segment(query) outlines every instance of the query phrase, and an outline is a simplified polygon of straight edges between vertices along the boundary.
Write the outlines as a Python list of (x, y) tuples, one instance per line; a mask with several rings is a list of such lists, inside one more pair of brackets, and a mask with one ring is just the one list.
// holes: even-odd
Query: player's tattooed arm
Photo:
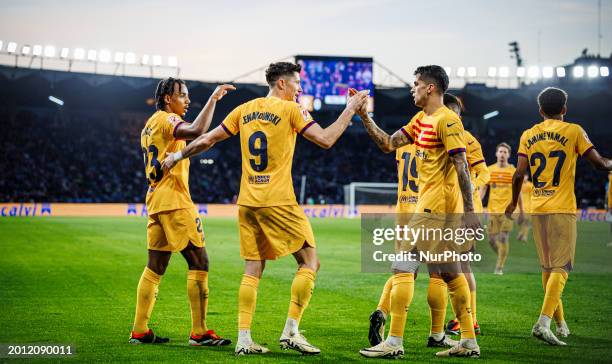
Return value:
[(404, 145), (413, 143), (412, 139), (403, 133), (401, 129), (390, 135), (377, 126), (373, 119), (366, 113), (360, 113), (359, 115), (362, 120), (365, 128), (367, 132), (374, 141), (383, 152), (388, 153), (392, 152)]
[(200, 136), (187, 145), (183, 150), (172, 153), (166, 153), (166, 158), (161, 163), (162, 169), (165, 173), (175, 166), (180, 160), (184, 159), (208, 150), (215, 144), (226, 139), (230, 136), (220, 125), (210, 132)]
[(460, 189), (462, 196), (464, 207), (465, 212), (472, 212), (474, 211), (472, 198), (473, 194), (473, 186), (472, 186), (465, 152), (459, 152), (454, 154), (450, 157), (455, 167), (457, 173)]
[(235, 86), (228, 84), (224, 84), (216, 87), (204, 107), (192, 123), (182, 123), (177, 126), (175, 133), (176, 138), (190, 140), (194, 139), (207, 132), (210, 126), (214, 113), (217, 101), (221, 100), (229, 91), (236, 89)]
[(519, 155), (518, 160), (517, 167), (514, 173), (512, 179), (512, 199), (510, 203), (506, 208), (505, 213), (506, 217), (512, 219), (512, 216), (516, 208), (521, 192), (525, 174), (527, 173), (528, 166), (528, 162), (526, 157)]

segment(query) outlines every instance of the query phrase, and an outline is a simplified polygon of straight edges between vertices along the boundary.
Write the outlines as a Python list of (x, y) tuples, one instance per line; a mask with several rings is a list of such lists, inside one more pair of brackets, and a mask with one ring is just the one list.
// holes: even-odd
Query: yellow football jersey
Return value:
[(398, 179), (397, 200), (397, 213), (414, 213), (418, 199), (418, 177), (416, 153), (416, 148), (415, 144), (408, 144), (396, 150), (396, 159)]
[(413, 140), (416, 148), (419, 195), (415, 212), (420, 213), (424, 212), (439, 213), (447, 213), (447, 207), (445, 195), (445, 189), (448, 182), (457, 179), (455, 168), (449, 156), (459, 152), (465, 152), (466, 146), (463, 137), (463, 125), (458, 115), (443, 105), (431, 115), (427, 115), (422, 111), (418, 112), (407, 125), (401, 128), (402, 132)]
[(531, 196), (534, 188), (532, 182), (528, 181), (524, 181), (522, 187), (521, 193), (523, 204), (523, 208), (525, 213), (530, 213), (532, 212), (531, 203)]
[(164, 159), (167, 152), (176, 152), (181, 150), (186, 146), (186, 142), (175, 138), (176, 127), (184, 121), (176, 114), (159, 110), (149, 118), (141, 133), (141, 144), (145, 166), (145, 173), (149, 186), (146, 198), (147, 211), (149, 215), (164, 211), (186, 208), (194, 208), (188, 186), (190, 159), (183, 159), (165, 175), (162, 170), (160, 160)]
[(310, 114), (295, 102), (282, 100), (276, 97), (266, 97), (252, 100), (237, 107), (231, 112), (221, 124), (227, 133), (231, 135), (240, 134), (240, 139), (242, 155), (242, 173), (239, 197), (237, 203), (240, 205), (256, 207), (290, 205), (297, 204), (291, 176), (292, 163), (297, 133), (302, 133), (309, 127), (315, 123)]
[(558, 120), (547, 119), (522, 133), (518, 152), (519, 156), (527, 158), (529, 165), (534, 187), (531, 199), (532, 213), (576, 213), (576, 200), (574, 191), (575, 179), (575, 170), (577, 157), (584, 154), (593, 147), (585, 131), (579, 125)]
[(612, 172), (610, 172), (609, 175), (608, 189), (607, 193), (608, 209), (612, 209)]
[[(464, 130), (464, 142), (466, 146), (466, 157), (469, 167), (470, 176), (472, 184), (475, 188), (472, 196), (473, 200), (474, 213), (482, 213), (483, 209), (480, 195), (478, 188), (488, 182), (489, 174), (483, 154), (481, 145), (469, 131)], [(454, 180), (450, 179), (446, 188), (447, 208), (447, 212), (463, 213), (463, 200), (460, 189), (459, 183), (457, 177)]]
[(489, 188), (488, 213), (504, 213), (506, 208), (510, 203), (512, 199), (512, 178), (516, 169), (512, 164), (508, 164), (505, 168), (499, 167), (496, 163), (488, 166), (491, 175), (489, 183), (488, 182)]

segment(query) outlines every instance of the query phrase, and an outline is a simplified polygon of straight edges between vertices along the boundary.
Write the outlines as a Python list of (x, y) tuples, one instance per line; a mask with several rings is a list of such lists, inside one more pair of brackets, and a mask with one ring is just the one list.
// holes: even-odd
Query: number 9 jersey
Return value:
[(577, 157), (583, 155), (593, 147), (585, 131), (579, 125), (558, 120), (548, 119), (523, 132), (519, 143), (518, 155), (527, 159), (531, 174), (534, 187), (531, 193), (531, 209), (533, 214), (544, 213), (567, 213), (576, 214), (576, 200), (574, 191), (575, 179), (575, 170)]
[(186, 145), (185, 141), (176, 139), (175, 132), (178, 125), (185, 122), (176, 114), (159, 110), (150, 117), (141, 133), (141, 145), (145, 166), (145, 173), (149, 186), (146, 197), (147, 212), (150, 216), (160, 212), (188, 208), (195, 208), (190, 195), (188, 186), (189, 170), (189, 159), (183, 159), (164, 176), (160, 162), (165, 158), (166, 154), (182, 150)]
[(255, 207), (297, 205), (292, 180), (291, 170), (297, 132), (302, 133), (315, 123), (309, 113), (301, 108), (296, 102), (283, 100), (273, 96), (263, 98), (258, 98), (236, 107), (226, 118), (221, 125), (226, 132), (232, 136), (239, 133), (242, 153), (242, 173), (238, 205)]

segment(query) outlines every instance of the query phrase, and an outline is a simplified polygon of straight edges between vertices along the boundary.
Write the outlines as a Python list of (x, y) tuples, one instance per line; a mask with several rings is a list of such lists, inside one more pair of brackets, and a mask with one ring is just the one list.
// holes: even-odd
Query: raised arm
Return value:
[(400, 129), (390, 135), (377, 126), (373, 119), (366, 113), (360, 113), (359, 115), (363, 122), (366, 131), (378, 146), (384, 153), (390, 153), (405, 145), (414, 143), (412, 139)]
[(323, 128), (315, 122), (310, 126), (305, 128), (302, 134), (306, 139), (325, 149), (329, 149), (333, 146), (349, 125), (352, 118), (358, 109), (367, 102), (368, 93), (364, 91), (362, 91), (349, 98), (346, 107), (336, 121), (327, 127)]
[(208, 150), (216, 143), (229, 138), (231, 136), (220, 126), (218, 126), (210, 132), (203, 134), (194, 140), (182, 150), (174, 153), (166, 153), (167, 155), (165, 159), (161, 162), (164, 173), (169, 170), (181, 160)]
[(236, 88), (232, 85), (224, 84), (216, 87), (216, 88), (208, 100), (206, 104), (192, 123), (182, 123), (177, 126), (175, 133), (176, 138), (181, 139), (190, 140), (194, 139), (207, 132), (210, 126), (214, 113), (215, 108), (217, 101), (221, 100), (230, 90), (235, 90)]
[(528, 165), (527, 158), (523, 155), (519, 154), (517, 167), (513, 175), (512, 180), (512, 199), (510, 203), (505, 210), (505, 214), (508, 218), (512, 219), (512, 215), (516, 209), (517, 204), (519, 200), (521, 194), (524, 177), (527, 171)]

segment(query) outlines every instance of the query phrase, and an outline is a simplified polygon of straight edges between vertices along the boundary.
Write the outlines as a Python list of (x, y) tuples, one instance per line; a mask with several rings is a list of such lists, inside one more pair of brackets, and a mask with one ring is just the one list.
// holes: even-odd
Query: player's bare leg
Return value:
[(498, 247), (497, 243), (498, 237), (499, 234), (491, 234), (489, 237), (489, 243), (493, 251), (497, 254), (498, 254)]
[(206, 323), (206, 318), (209, 292), (208, 285), (208, 256), (205, 247), (197, 247), (190, 242), (188, 245), (181, 253), (188, 265), (187, 287), (190, 304), (192, 321), (192, 328), (189, 340), (189, 344), (193, 346), (223, 346), (231, 344), (231, 340), (223, 338), (217, 335), (214, 330), (209, 330)]
[(154, 307), (161, 278), (165, 272), (172, 254), (171, 252), (148, 250), (148, 260), (147, 265), (140, 279), (137, 290), (137, 301), (135, 317), (133, 328), (130, 339), (130, 343), (135, 344), (166, 343), (170, 339), (156, 336), (148, 326), (149, 320)]
[(316, 248), (304, 244), (303, 248), (293, 254), (299, 267), (296, 274), (291, 287), (291, 299), (288, 314), (284, 328), (280, 338), (280, 345), (282, 349), (292, 349), (300, 352), (303, 354), (319, 354), (320, 350), (309, 343), (304, 336), (299, 333), (299, 324), (303, 313), (308, 305), (312, 295), (317, 271), (320, 269), (320, 263), (317, 254)]
[(509, 251), (509, 232), (502, 232), (496, 235), (498, 236), (497, 245), (498, 248), (497, 253), (498, 255), (495, 269), (494, 274), (499, 275), (503, 275), (503, 271), (505, 264)]
[(235, 349), (235, 354), (240, 355), (263, 354), (269, 352), (269, 350), (253, 341), (251, 335), (251, 325), (256, 305), (258, 284), (265, 268), (266, 260), (246, 260), (245, 265), (244, 272), (239, 291), (239, 331), (237, 343)]

